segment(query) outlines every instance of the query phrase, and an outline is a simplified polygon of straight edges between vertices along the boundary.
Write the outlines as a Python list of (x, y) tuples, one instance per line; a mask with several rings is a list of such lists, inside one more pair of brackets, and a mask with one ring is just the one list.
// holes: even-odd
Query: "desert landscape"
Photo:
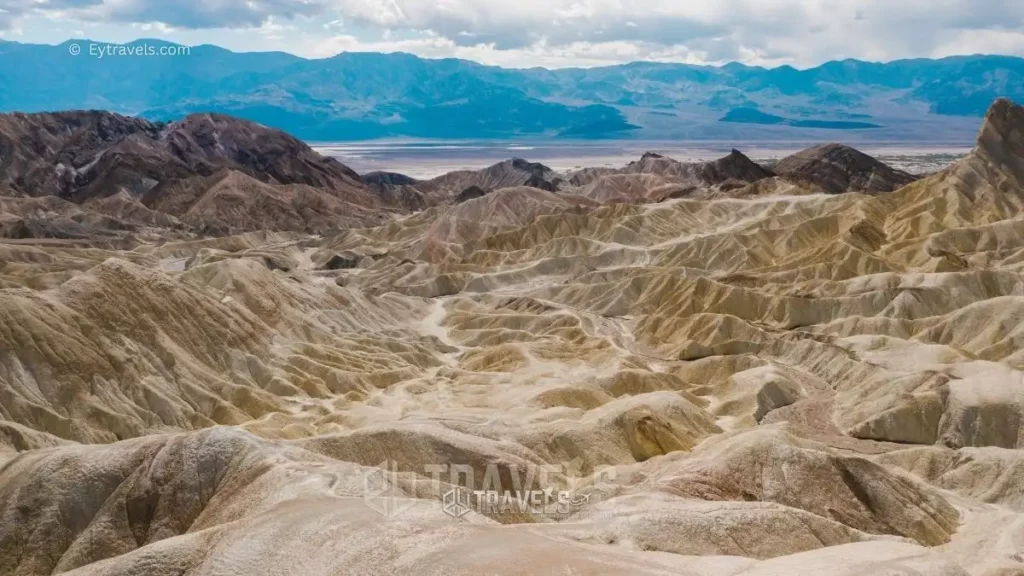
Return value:
[[(698, 576), (834, 575), (1001, 576), (1024, 574), (1024, 108), (1004, 98), (991, 105), (970, 154), (931, 175), (909, 174), (843, 145), (823, 144), (763, 166), (737, 150), (713, 162), (680, 162), (652, 152), (627, 165), (560, 172), (519, 158), (421, 181), (396, 172), (360, 174), (282, 132), (224, 115), (196, 114), (168, 124), (102, 112), (0, 114), (0, 575), (670, 574)], [(572, 499), (489, 506), (491, 495)]]

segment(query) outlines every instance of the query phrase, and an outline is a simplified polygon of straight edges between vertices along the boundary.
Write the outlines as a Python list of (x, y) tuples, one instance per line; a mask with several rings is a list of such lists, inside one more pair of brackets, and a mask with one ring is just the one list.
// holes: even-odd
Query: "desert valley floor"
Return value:
[[(392, 174), (357, 175), (283, 140), (288, 171), (242, 152), (241, 136), (212, 119), (159, 128), (104, 118), (88, 138), (36, 127), (68, 118), (25, 116), (0, 129), (45, 144), (6, 155), (9, 178), (0, 184), (0, 476), (0, 575), (484, 574), (873, 575), (1007, 576), (1024, 572), (1024, 111), (1002, 100), (990, 110), (973, 151), (950, 168), (921, 178), (869, 163), (853, 168), (846, 152), (825, 148), (763, 169), (737, 153), (716, 163), (682, 164), (652, 154), (620, 171), (605, 168), (558, 175), (523, 160), (423, 183)], [(456, 519), (441, 502), (459, 484), (470, 490), (571, 491), (578, 500), (566, 511), (487, 512), (474, 501)], [(234, 156), (214, 171), (211, 149)], [(469, 474), (430, 476), (440, 465)], [(151, 171), (150, 157), (180, 172)], [(345, 229), (328, 231), (319, 224), (341, 220)], [(121, 190), (107, 195), (97, 181)]]

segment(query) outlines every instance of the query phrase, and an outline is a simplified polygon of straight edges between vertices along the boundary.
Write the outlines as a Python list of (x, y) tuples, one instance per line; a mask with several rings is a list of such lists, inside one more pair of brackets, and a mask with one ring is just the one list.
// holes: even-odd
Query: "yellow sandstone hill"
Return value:
[[(195, 216), (215, 214), (218, 223), (287, 222), (290, 232), (256, 231), (234, 236), (161, 238), (89, 237), (88, 211), (55, 198), (3, 198), (0, 226), (40, 226), (43, 211), (83, 237), (0, 244), (0, 575), (212, 574), (576, 574), (1005, 576), (1024, 573), (1024, 111), (1001, 99), (986, 116), (974, 152), (944, 171), (887, 192), (910, 178), (864, 159), (870, 169), (833, 190), (812, 178), (832, 178), (835, 161), (863, 158), (833, 147), (797, 162), (801, 177), (763, 173), (743, 156), (697, 168), (652, 156), (622, 171), (593, 170), (558, 178), (540, 165), (509, 163), (476, 195), (323, 237), (300, 231), (310, 221), (325, 229), (349, 201), (300, 183), (263, 183), (241, 172), (219, 172), (200, 184), (183, 180), (169, 198), (104, 197), (93, 211), (162, 226), (198, 226)], [(457, 488), (574, 495), (568, 510), (488, 510), (479, 498), (455, 515), (441, 504)], [(462, 174), (457, 183), (483, 183), (482, 175)]]

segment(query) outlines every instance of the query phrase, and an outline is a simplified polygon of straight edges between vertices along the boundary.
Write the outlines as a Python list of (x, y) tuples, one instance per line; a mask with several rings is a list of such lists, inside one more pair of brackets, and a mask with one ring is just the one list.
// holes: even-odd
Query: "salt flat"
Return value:
[[(396, 172), (422, 179), (434, 178), (448, 172), (459, 170), (478, 170), (513, 156), (524, 157), (544, 164), (558, 171), (565, 171), (588, 167), (616, 167), (624, 165), (650, 150), (685, 162), (714, 160), (728, 153), (732, 147), (740, 148), (749, 156), (759, 162), (775, 161), (819, 142), (710, 142), (619, 140), (578, 141), (548, 139), (543, 140), (490, 141), (486, 140), (394, 140), (351, 142), (311, 142), (312, 147), (322, 154), (333, 157), (362, 173), (377, 171)], [(924, 173), (942, 169), (971, 151), (970, 143), (952, 143), (857, 142), (857, 148), (894, 167), (913, 173)]]

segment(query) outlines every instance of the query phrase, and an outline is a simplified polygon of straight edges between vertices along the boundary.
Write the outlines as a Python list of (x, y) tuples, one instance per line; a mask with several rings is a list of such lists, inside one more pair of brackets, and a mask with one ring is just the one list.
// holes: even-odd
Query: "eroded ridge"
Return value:
[[(542, 166), (511, 162), (487, 173), (450, 176), (446, 200), (385, 223), (322, 236), (272, 232), (142, 243), (133, 249), (80, 244), (0, 244), (0, 574), (545, 574), (839, 574), (1004, 575), (1024, 572), (1024, 111), (1000, 100), (987, 115), (974, 152), (948, 169), (919, 180), (828, 146), (783, 166), (792, 176), (771, 173), (739, 156), (688, 168), (652, 154), (622, 170), (555, 175)], [(806, 184), (818, 175), (835, 181), (834, 163), (852, 158), (868, 172), (841, 181), (860, 190)], [(412, 194), (415, 183), (390, 175), (374, 177), (395, 194)]]

